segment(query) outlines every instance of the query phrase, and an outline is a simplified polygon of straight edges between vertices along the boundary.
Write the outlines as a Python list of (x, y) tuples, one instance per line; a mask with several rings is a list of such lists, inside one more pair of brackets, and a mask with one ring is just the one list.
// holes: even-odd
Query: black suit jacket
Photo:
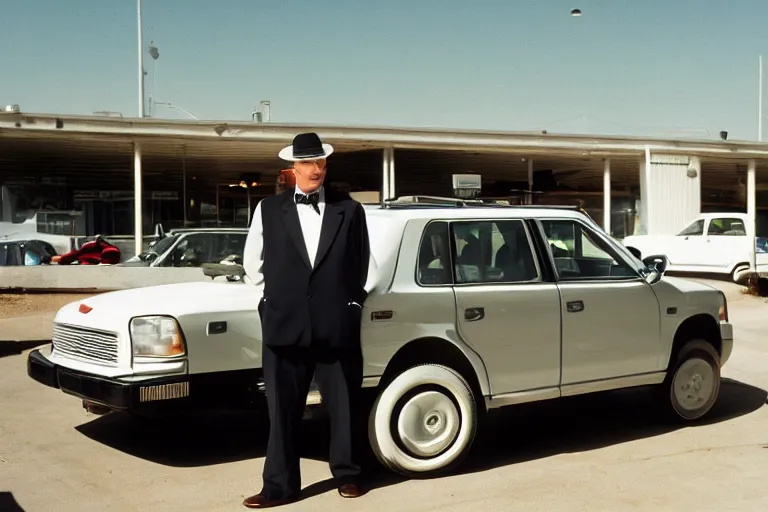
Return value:
[(347, 195), (325, 188), (326, 203), (314, 268), (310, 264), (294, 199), (294, 188), (262, 200), (264, 295), (259, 306), (264, 344), (274, 346), (306, 346), (340, 348), (345, 347), (359, 347), (362, 307), (367, 295), (364, 287), (367, 279), (370, 250), (365, 214), (362, 205)]

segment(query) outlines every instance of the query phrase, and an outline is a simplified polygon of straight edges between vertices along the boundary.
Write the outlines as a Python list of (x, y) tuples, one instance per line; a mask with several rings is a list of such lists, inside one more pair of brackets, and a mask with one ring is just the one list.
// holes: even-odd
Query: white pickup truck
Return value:
[(757, 271), (761, 277), (768, 277), (768, 238), (757, 238), (754, 245), (747, 229), (751, 221), (745, 213), (706, 213), (697, 217), (685, 228), (676, 235), (635, 235), (624, 238), (623, 243), (638, 259), (653, 255), (665, 255), (669, 263), (666, 270), (676, 272), (692, 272), (729, 274), (735, 283), (743, 283), (749, 272), (749, 263), (752, 250), (756, 250)]

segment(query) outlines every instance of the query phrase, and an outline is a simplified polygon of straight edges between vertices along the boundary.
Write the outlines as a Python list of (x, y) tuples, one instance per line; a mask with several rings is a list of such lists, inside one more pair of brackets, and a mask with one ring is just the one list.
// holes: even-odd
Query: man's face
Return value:
[(323, 184), (326, 174), (326, 159), (297, 161), (292, 165), (297, 187), (303, 192), (308, 194), (314, 192)]

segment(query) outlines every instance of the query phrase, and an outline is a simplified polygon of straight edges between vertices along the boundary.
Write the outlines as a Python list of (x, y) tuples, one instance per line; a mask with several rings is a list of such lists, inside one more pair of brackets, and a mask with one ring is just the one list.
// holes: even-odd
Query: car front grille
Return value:
[(57, 323), (54, 323), (52, 341), (54, 351), (80, 360), (111, 366), (117, 366), (118, 360), (118, 337), (117, 333)]

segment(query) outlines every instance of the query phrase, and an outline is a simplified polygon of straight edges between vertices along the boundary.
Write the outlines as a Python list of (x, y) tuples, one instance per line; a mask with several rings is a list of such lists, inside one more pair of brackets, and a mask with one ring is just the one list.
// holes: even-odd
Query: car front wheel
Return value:
[(405, 370), (387, 384), (376, 400), (369, 416), (369, 440), (376, 457), (383, 465), (396, 472), (409, 477), (430, 476), (447, 471), (457, 466), (469, 452), (477, 429), (478, 413), (474, 395), (466, 380), (455, 370), (441, 365), (423, 364)]
[(702, 340), (695, 340), (685, 345), (680, 352), (676, 362), (671, 367), (663, 386), (665, 397), (670, 410), (680, 419), (687, 421), (696, 420), (706, 415), (714, 405), (718, 398), (720, 389), (720, 367), (718, 354), (711, 345)]

